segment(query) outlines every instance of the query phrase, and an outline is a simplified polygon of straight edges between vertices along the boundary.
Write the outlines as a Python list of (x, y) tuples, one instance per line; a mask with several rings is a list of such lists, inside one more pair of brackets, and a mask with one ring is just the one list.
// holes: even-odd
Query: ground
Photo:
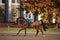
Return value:
[(44, 33), (46, 34), (42, 36), (41, 32), (40, 34), (39, 32), (38, 36), (35, 36), (35, 33), (27, 33), (26, 37), (25, 35), (24, 37), (24, 33), (20, 33), (17, 37), (16, 32), (0, 32), (0, 40), (60, 40), (60, 33)]

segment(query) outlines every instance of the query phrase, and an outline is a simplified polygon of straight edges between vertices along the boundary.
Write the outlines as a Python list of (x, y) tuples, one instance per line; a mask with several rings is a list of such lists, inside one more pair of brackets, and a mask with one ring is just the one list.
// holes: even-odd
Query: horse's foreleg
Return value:
[(26, 35), (26, 28), (25, 30), (25, 37)]
[(19, 34), (19, 32), (23, 29), (20, 29), (17, 34), (18, 36)]
[(39, 32), (39, 30), (36, 30), (36, 35), (34, 36), (37, 36)]

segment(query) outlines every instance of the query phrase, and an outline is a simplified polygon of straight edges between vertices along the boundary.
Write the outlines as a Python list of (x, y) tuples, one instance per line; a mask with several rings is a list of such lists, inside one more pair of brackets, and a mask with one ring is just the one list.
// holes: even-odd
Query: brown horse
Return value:
[[(25, 30), (25, 37), (26, 35), (26, 30), (28, 26), (28, 25), (27, 21), (23, 18), (19, 18), (17, 21), (18, 25), (21, 29), (20, 28), (17, 34), (18, 35), (20, 31)], [(35, 23), (30, 24), (30, 27), (32, 27), (36, 29), (36, 35), (34, 36), (37, 36), (39, 32), (39, 29), (42, 33), (43, 36), (43, 34), (42, 27), (40, 22), (38, 21), (33, 22)]]

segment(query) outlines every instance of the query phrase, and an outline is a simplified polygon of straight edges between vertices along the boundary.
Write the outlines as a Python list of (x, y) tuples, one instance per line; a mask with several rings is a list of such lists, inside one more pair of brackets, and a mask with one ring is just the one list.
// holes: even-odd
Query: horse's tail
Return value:
[(46, 29), (47, 28), (43, 27), (43, 30), (46, 31)]

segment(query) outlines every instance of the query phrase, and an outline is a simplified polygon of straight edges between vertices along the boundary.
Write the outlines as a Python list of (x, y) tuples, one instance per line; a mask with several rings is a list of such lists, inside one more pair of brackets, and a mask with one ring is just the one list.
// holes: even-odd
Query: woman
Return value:
[(33, 14), (30, 9), (29, 12), (27, 14), (27, 21), (30, 23), (34, 22), (33, 21)]
[(32, 14), (31, 10), (28, 10), (26, 14), (26, 19), (30, 27), (30, 24), (34, 22), (33, 12)]

